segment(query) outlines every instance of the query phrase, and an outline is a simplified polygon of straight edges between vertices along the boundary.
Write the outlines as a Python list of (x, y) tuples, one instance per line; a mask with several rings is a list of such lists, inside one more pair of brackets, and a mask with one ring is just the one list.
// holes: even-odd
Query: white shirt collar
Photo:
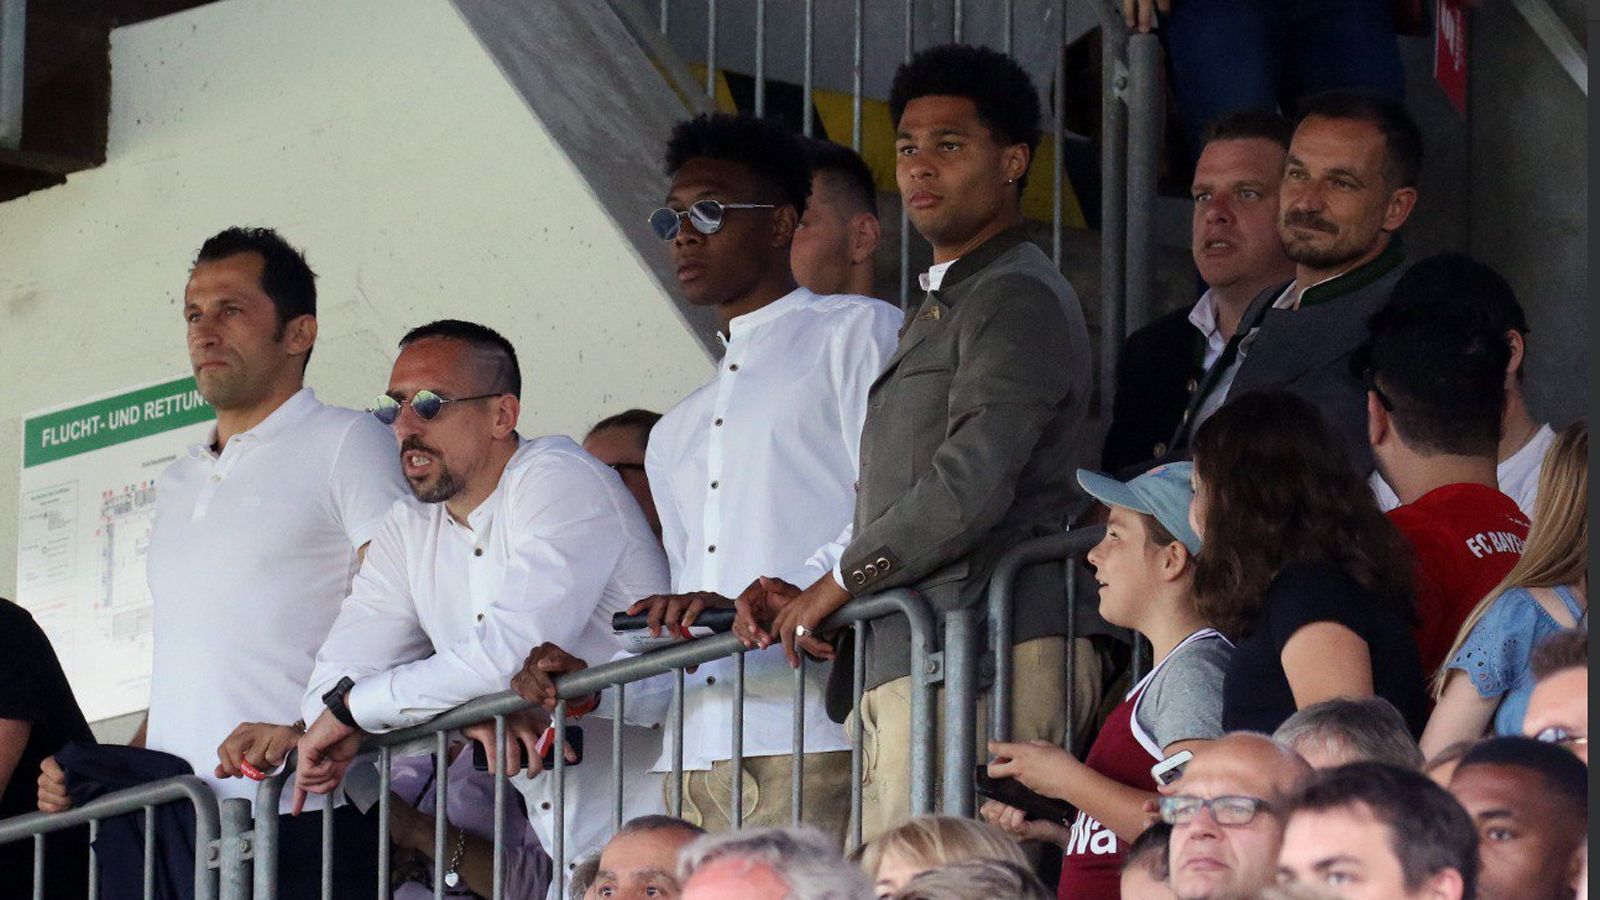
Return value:
[(730, 320), (728, 326), (728, 337), (723, 343), (736, 338), (742, 333), (774, 321), (810, 301), (815, 295), (803, 286), (796, 289), (764, 306)]
[(1209, 289), (1200, 296), (1188, 315), (1188, 321), (1198, 329), (1208, 340), (1218, 333), (1218, 324), (1215, 299), (1212, 290)]
[(941, 289), (943, 279), (949, 269), (959, 258), (942, 263), (933, 264), (925, 273), (919, 274), (919, 283), (923, 291), (936, 291)]
[[(268, 440), (294, 423), (317, 404), (313, 389), (309, 387), (303, 387), (277, 407), (264, 419), (252, 428), (233, 437), (230, 441), (258, 442)], [(217, 444), (217, 428), (213, 425), (205, 442), (189, 446), (188, 454), (192, 459), (213, 455), (211, 448)]]

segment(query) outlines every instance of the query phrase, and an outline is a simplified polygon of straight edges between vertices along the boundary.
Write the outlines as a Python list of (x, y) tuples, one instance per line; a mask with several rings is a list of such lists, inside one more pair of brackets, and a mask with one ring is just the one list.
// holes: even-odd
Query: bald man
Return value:
[(1281, 813), (1286, 799), (1313, 770), (1302, 757), (1265, 736), (1252, 733), (1234, 733), (1199, 747), (1178, 781), (1162, 788), (1161, 818), (1173, 826), (1169, 854), (1171, 888), (1179, 900), (1211, 900), (1248, 894), (1273, 883), (1284, 825)]

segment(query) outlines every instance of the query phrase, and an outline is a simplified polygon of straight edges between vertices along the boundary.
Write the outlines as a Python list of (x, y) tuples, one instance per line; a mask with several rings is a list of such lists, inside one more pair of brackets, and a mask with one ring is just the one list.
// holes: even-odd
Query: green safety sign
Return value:
[(214, 409), (200, 396), (193, 376), (187, 377), (95, 400), (76, 406), (25, 419), (23, 467), (27, 468), (215, 419)]

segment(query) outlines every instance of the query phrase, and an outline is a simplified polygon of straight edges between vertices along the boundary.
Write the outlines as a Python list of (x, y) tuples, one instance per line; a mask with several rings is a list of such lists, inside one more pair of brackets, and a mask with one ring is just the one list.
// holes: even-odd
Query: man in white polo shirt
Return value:
[[(403, 337), (387, 391), (373, 411), (392, 426), (413, 496), (397, 502), (376, 534), (350, 594), (317, 658), (301, 707), (310, 726), (298, 743), (300, 767), (296, 801), (336, 789), (363, 736), (407, 727), (474, 698), (504, 690), (530, 648), (549, 640), (578, 648), (591, 658), (610, 659), (622, 650), (611, 628), (611, 615), (668, 586), (666, 558), (638, 506), (615, 473), (564, 436), (524, 439), (516, 433), (521, 381), (513, 348), (501, 335), (481, 325), (448, 319), (419, 327)], [(585, 740), (584, 759), (568, 773), (564, 837), (567, 863), (609, 837), (611, 817), (610, 723), (604, 723)], [(544, 848), (554, 855), (553, 778), (539, 774), (538, 728), (525, 717), (511, 720), (508, 745), (534, 778), (514, 778)], [(647, 774), (653, 735), (630, 726), (623, 765), (625, 818), (661, 810), (659, 779)]]
[[(154, 653), (150, 713), (132, 743), (181, 757), (224, 798), (255, 798), (256, 781), (238, 778), (244, 764), (267, 770), (278, 764), (297, 737), (300, 702), (316, 653), (338, 613), (363, 548), (394, 501), (406, 493), (390, 437), (370, 416), (320, 403), (302, 379), (316, 335), (314, 275), (299, 253), (271, 230), (231, 228), (202, 245), (185, 290), (183, 310), (190, 358), (201, 395), (216, 409), (217, 425), (210, 441), (187, 449), (158, 477), (156, 517), (148, 553), (148, 576), (154, 603)], [(339, 813), (337, 883), (368, 890), (375, 874), (376, 820), (346, 808)], [(312, 896), (318, 880), (318, 818), (284, 824), (280, 876), (287, 896)], [(65, 798), (58, 767), (47, 761), (40, 794), (58, 809)]]

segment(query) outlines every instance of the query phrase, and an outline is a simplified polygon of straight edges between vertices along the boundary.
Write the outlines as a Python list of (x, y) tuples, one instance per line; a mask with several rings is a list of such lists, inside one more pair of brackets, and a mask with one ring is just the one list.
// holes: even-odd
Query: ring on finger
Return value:
[(794, 628), (794, 633), (797, 638), (802, 638), (811, 634), (812, 632), (810, 628), (803, 624), (799, 624)]

